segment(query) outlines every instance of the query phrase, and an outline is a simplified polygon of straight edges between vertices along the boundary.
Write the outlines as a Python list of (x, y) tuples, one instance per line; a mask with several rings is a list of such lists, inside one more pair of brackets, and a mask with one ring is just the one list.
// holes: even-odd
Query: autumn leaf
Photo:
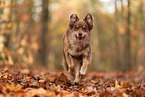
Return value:
[(7, 94), (8, 92), (7, 88), (5, 87), (1, 84), (0, 85), (0, 92), (4, 94)]
[(115, 82), (115, 87), (112, 87), (111, 85), (111, 91), (114, 91), (115, 89), (119, 89), (123, 87), (119, 85), (117, 79)]
[(32, 97), (33, 96), (40, 95), (45, 96), (49, 96), (50, 97), (55, 96), (55, 93), (51, 91), (48, 91), (42, 88), (37, 88), (39, 89), (35, 89), (29, 90), (29, 91)]
[(7, 88), (11, 91), (17, 92), (21, 90), (22, 89), (21, 85), (18, 84), (16, 85), (13, 83), (9, 84), (6, 84), (6, 88)]
[(117, 79), (115, 82), (115, 88), (121, 88), (120, 84), (119, 86)]
[(64, 73), (61, 73), (59, 77), (55, 79), (56, 84), (57, 83), (62, 82), (66, 83), (68, 81), (67, 76), (64, 75)]

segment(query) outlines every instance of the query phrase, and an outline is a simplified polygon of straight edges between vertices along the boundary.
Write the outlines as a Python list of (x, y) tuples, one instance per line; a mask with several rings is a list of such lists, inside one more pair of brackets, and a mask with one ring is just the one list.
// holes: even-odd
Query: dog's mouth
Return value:
[(77, 36), (79, 37), (76, 36), (77, 41), (80, 43), (84, 40), (85, 36)]

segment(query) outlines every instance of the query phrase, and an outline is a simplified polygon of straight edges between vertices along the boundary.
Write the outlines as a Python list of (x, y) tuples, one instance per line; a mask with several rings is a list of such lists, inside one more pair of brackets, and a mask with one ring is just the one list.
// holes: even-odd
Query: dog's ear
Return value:
[(69, 27), (72, 29), (75, 22), (79, 20), (79, 19), (76, 14), (72, 14), (70, 17)]
[(91, 29), (92, 31), (93, 25), (93, 17), (91, 16), (92, 15), (88, 13), (84, 19), (83, 19), (88, 25), (89, 32)]

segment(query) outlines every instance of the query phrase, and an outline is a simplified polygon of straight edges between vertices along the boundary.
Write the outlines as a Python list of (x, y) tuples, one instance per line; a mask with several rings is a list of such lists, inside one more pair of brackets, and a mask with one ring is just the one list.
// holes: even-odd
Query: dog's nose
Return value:
[(83, 35), (82, 32), (79, 32), (78, 35), (81, 36)]

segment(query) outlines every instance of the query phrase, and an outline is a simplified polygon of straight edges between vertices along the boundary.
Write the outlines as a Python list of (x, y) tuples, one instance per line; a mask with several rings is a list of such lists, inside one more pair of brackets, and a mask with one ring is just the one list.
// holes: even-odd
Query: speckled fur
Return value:
[[(91, 48), (91, 31), (93, 27), (93, 19), (91, 15), (89, 14), (87, 14), (85, 18), (82, 20), (78, 18), (76, 14), (72, 14), (70, 18), (69, 26), (66, 32), (63, 37), (63, 66), (65, 71), (71, 80), (74, 80), (74, 82), (79, 82), (79, 76), (80, 74), (84, 75), (86, 73), (88, 65), (91, 64), (91, 57), (92, 53)], [(79, 43), (76, 37), (80, 31), (81, 32), (82, 32), (84, 36), (83, 41)], [(76, 26), (80, 28), (78, 29), (74, 28), (77, 27)], [(84, 27), (86, 28), (83, 28)]]

